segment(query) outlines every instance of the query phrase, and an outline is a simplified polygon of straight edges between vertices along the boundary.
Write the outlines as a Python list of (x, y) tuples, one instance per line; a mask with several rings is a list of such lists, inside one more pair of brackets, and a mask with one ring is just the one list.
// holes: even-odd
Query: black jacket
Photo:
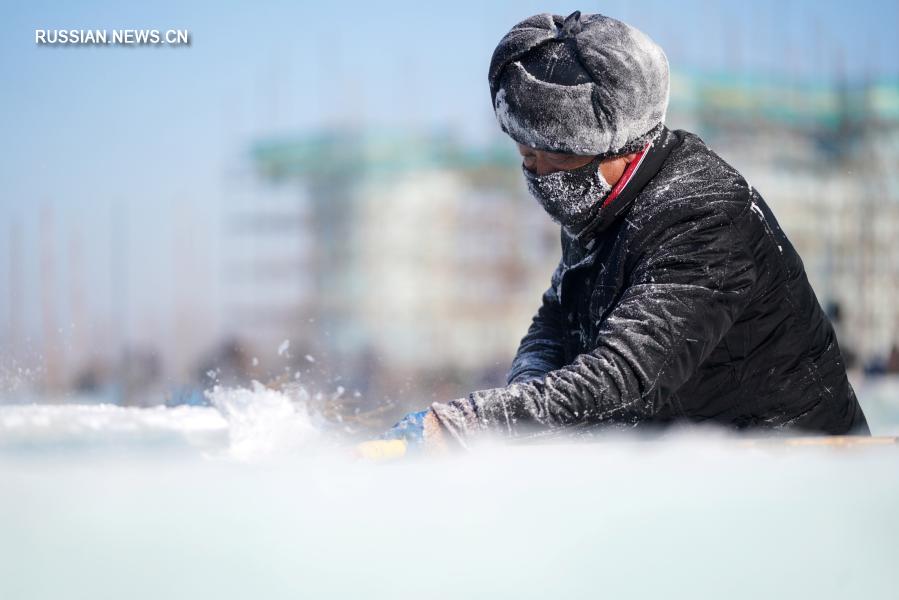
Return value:
[(442, 425), (460, 441), (482, 430), (514, 437), (560, 429), (590, 429), (604, 424), (657, 425), (679, 421), (712, 422), (736, 428), (786, 429), (834, 434), (868, 432), (866, 420), (849, 383), (835, 334), (807, 279), (803, 264), (762, 198), (740, 174), (709, 149), (696, 135), (664, 129), (623, 191), (601, 214), (587, 239), (576, 240), (563, 233), (563, 256), (513, 363), (507, 387), (476, 392), (463, 399), (432, 406)]

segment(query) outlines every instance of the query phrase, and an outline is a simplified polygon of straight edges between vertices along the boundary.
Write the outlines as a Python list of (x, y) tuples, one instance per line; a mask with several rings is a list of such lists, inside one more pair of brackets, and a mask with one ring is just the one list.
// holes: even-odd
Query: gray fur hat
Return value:
[(492, 57), (489, 73), (491, 96), (496, 117), (503, 131), (519, 143), (542, 150), (583, 155), (615, 156), (636, 151), (661, 131), (669, 99), (669, 71), (667, 58), (661, 48), (642, 32), (622, 22), (599, 14), (583, 15), (578, 10), (566, 18), (548, 14), (535, 15), (517, 24), (501, 40)]

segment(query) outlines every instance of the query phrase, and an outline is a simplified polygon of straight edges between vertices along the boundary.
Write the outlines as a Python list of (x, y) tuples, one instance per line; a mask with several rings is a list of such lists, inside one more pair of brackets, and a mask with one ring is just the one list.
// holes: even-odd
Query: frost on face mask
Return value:
[(610, 194), (612, 187), (606, 182), (599, 169), (600, 158), (597, 157), (588, 164), (573, 170), (559, 171), (540, 176), (522, 166), (530, 194), (540, 203), (553, 220), (563, 226), (571, 235), (576, 236), (584, 230), (595, 217), (602, 205), (603, 200)]

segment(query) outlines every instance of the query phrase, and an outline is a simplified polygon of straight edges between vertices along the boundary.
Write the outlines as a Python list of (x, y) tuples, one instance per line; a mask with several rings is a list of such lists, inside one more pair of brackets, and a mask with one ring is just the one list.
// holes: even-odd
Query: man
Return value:
[(508, 437), (590, 429), (605, 425), (658, 426), (676, 422), (715, 423), (738, 429), (754, 428), (831, 434), (868, 433), (867, 422), (849, 383), (834, 332), (805, 275), (803, 264), (761, 196), (739, 173), (688, 132), (668, 130), (663, 124), (668, 102), (668, 62), (662, 50), (643, 33), (612, 18), (574, 13), (566, 18), (542, 13), (517, 24), (500, 42), (491, 61), (488, 83), (499, 126), (518, 144), (528, 189), (562, 228), (562, 258), (514, 360), (506, 387), (482, 391), (405, 417), (385, 437), (426, 444), (460, 443), (487, 432)]

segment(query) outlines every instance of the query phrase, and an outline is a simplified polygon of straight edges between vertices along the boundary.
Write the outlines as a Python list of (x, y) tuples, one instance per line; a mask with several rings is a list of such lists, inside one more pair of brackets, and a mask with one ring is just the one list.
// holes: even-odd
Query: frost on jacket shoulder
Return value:
[(473, 392), (466, 398), (432, 406), (443, 426), (461, 442), (482, 431), (513, 437), (588, 429), (611, 424), (636, 425), (710, 421), (731, 427), (794, 428), (835, 433), (864, 429), (864, 419), (848, 381), (833, 331), (806, 278), (801, 261), (761, 197), (743, 177), (690, 133), (665, 131), (677, 143), (625, 212), (586, 246), (564, 235), (562, 260), (514, 360), (508, 387)]

